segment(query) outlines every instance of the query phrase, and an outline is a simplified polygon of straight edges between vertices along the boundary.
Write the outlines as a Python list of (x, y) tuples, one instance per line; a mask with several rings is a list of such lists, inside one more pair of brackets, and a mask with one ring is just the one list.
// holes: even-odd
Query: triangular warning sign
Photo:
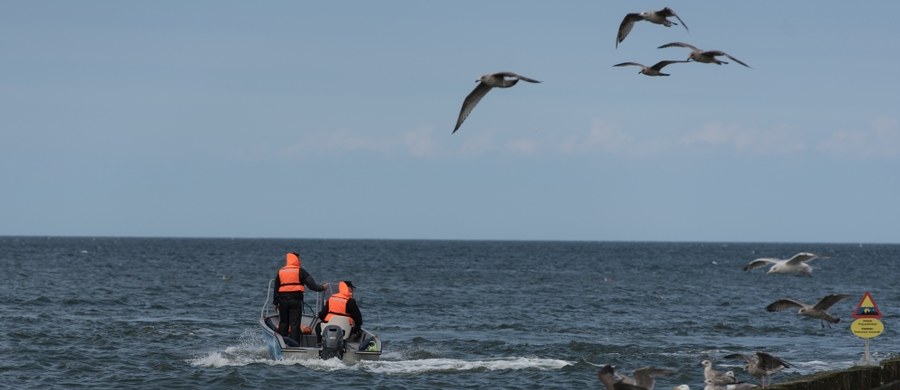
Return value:
[(883, 317), (877, 305), (872, 298), (869, 292), (867, 291), (857, 306), (852, 315), (853, 318), (875, 318), (880, 319)]

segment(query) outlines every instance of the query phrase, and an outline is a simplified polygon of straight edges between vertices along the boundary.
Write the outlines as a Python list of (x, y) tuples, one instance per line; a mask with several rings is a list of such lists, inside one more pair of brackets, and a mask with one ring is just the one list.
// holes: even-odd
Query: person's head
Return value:
[(348, 281), (340, 281), (339, 284), (338, 290), (338, 294), (347, 298), (352, 298), (353, 294), (353, 287), (352, 282)]
[(296, 252), (288, 252), (286, 255), (286, 265), (289, 266), (293, 266), (300, 267), (301, 265), (301, 260), (299, 254)]

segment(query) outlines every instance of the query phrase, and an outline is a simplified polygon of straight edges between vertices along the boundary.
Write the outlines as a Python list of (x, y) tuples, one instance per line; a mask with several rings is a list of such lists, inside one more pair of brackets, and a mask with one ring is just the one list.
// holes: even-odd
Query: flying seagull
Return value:
[(728, 64), (728, 62), (719, 60), (715, 57), (724, 56), (746, 67), (750, 68), (750, 66), (743, 62), (720, 50), (711, 50), (705, 51), (687, 43), (679, 42), (673, 42), (658, 47), (659, 49), (671, 47), (682, 47), (691, 49), (688, 59), (698, 62), (707, 63), (712, 63), (720, 65), (723, 64)]
[(456, 132), (473, 109), (484, 96), (494, 87), (503, 88), (508, 88), (513, 86), (520, 80), (535, 83), (540, 83), (540, 81), (525, 77), (512, 72), (499, 72), (495, 73), (482, 75), (476, 82), (479, 83), (471, 93), (465, 98), (455, 127), (451, 134)]
[(768, 265), (772, 265), (767, 272), (767, 274), (790, 273), (796, 273), (812, 277), (811, 276), (813, 268), (805, 262), (818, 258), (828, 258), (811, 253), (805, 252), (795, 254), (791, 259), (759, 258), (752, 261), (745, 265), (742, 270), (746, 271)]
[(846, 298), (850, 298), (850, 295), (836, 294), (829, 294), (818, 301), (815, 305), (811, 306), (795, 300), (789, 299), (780, 299), (772, 303), (766, 307), (766, 311), (773, 312), (780, 311), (791, 308), (800, 308), (796, 314), (812, 318), (820, 319), (820, 323), (823, 329), (826, 325), (826, 322), (835, 324), (840, 322), (840, 318), (832, 316), (827, 310), (836, 303)]
[(659, 376), (673, 374), (670, 370), (651, 367), (645, 367), (635, 370), (632, 378), (615, 373), (614, 366), (606, 365), (598, 371), (598, 379), (605, 385), (608, 390), (652, 390), (655, 382), (655, 377)]
[(666, 7), (657, 11), (649, 11), (637, 13), (628, 13), (623, 19), (618, 29), (616, 41), (616, 46), (625, 39), (630, 32), (635, 22), (642, 21), (648, 21), (656, 24), (660, 24), (668, 27), (677, 24), (667, 19), (673, 16), (683, 25), (685, 29), (689, 31), (687, 26), (671, 8)]
[(637, 73), (642, 74), (649, 76), (670, 76), (670, 74), (664, 73), (661, 72), (662, 68), (670, 64), (675, 63), (683, 63), (688, 61), (668, 60), (661, 61), (650, 67), (648, 67), (642, 64), (634, 62), (625, 62), (613, 65), (615, 67), (632, 65), (641, 67), (641, 70)]
[(754, 355), (745, 355), (737, 353), (724, 356), (727, 359), (743, 359), (746, 364), (744, 368), (750, 374), (760, 379), (764, 388), (768, 383), (769, 376), (773, 375), (784, 368), (789, 368), (793, 366), (779, 358), (764, 352), (757, 351)]

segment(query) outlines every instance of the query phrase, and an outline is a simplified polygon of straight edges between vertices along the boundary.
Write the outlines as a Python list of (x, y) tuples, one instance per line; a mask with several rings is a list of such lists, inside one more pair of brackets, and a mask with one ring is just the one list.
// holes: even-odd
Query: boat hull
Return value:
[[(316, 335), (303, 335), (300, 340), (285, 339), (275, 330), (275, 326), (278, 322), (279, 318), (277, 314), (260, 317), (260, 324), (263, 330), (263, 335), (266, 341), (268, 349), (273, 359), (278, 360), (295, 360), (320, 359), (321, 347), (317, 345)], [(360, 339), (370, 341), (372, 345), (367, 344), (360, 350), (360, 341), (346, 341), (345, 346), (341, 360), (345, 362), (352, 362), (364, 360), (379, 360), (381, 355), (381, 342), (378, 337), (363, 329), (365, 336)], [(302, 326), (310, 326), (315, 319), (304, 315), (301, 321)]]

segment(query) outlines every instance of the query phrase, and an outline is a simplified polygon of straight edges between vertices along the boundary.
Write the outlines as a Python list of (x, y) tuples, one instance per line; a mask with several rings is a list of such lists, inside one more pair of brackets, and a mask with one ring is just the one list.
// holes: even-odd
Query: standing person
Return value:
[(324, 291), (327, 287), (328, 283), (318, 284), (308, 272), (301, 267), (301, 260), (299, 254), (295, 252), (288, 252), (286, 256), (286, 265), (280, 269), (276, 275), (273, 292), (273, 303), (279, 310), (279, 324), (278, 331), (283, 336), (289, 336), (296, 341), (300, 340), (300, 324), (302, 316), (304, 285), (314, 291)]
[[(349, 322), (352, 328), (350, 332), (350, 339), (354, 340), (359, 338), (361, 334), (360, 331), (363, 321), (361, 313), (353, 296), (353, 286), (351, 281), (340, 281), (338, 287), (338, 292), (332, 295), (325, 303), (319, 313), (319, 318), (327, 323), (333, 316), (345, 316), (349, 318)], [(321, 334), (320, 323), (317, 327), (317, 334)]]

